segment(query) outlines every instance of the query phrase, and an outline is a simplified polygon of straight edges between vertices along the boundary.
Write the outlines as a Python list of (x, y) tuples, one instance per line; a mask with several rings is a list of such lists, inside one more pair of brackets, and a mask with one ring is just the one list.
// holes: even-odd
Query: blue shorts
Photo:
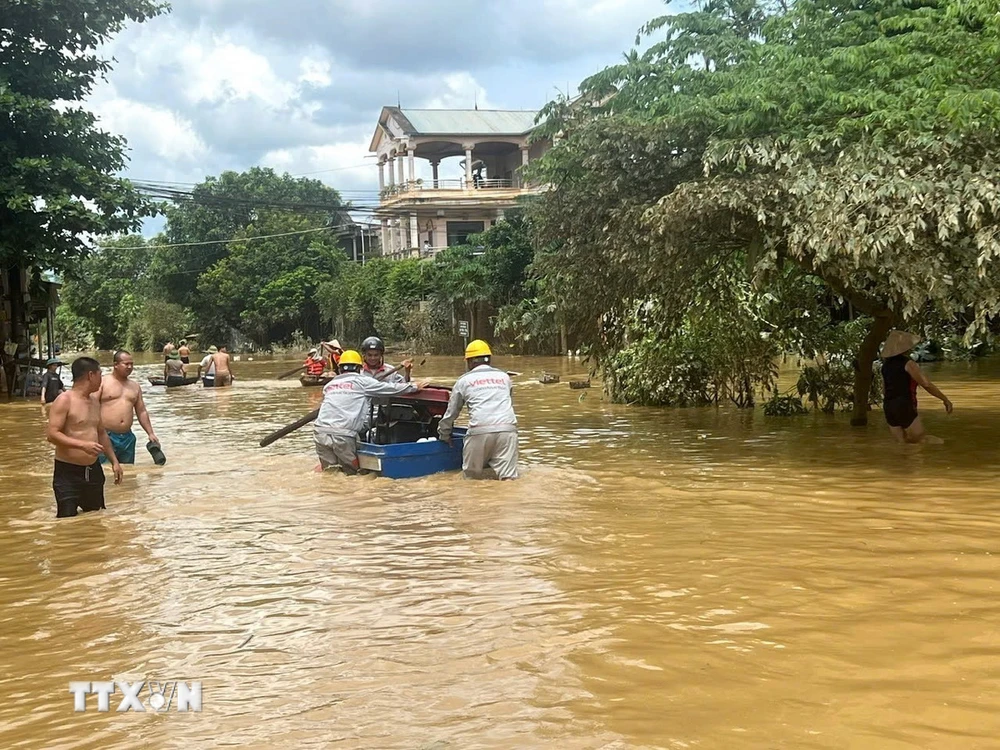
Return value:
[[(111, 444), (118, 461), (123, 464), (135, 464), (136, 437), (132, 431), (125, 433), (120, 433), (108, 432)], [(101, 464), (108, 463), (107, 458), (103, 453), (100, 458)]]

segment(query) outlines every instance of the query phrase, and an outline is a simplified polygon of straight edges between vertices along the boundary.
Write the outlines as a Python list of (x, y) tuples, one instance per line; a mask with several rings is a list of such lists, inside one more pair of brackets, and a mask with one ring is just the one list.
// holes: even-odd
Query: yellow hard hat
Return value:
[(465, 359), (470, 359), (482, 357), (491, 356), (492, 354), (490, 347), (484, 340), (475, 340), (469, 343), (465, 351)]
[(355, 350), (346, 350), (341, 355), (339, 361), (339, 365), (352, 365), (363, 366), (362, 356)]

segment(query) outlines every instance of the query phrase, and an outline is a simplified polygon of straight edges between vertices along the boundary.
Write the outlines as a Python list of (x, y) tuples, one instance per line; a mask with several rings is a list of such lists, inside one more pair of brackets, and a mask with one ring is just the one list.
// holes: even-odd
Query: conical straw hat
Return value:
[(889, 335), (882, 348), (881, 359), (889, 358), (909, 351), (922, 341), (920, 337), (904, 331), (896, 330), (892, 330)]

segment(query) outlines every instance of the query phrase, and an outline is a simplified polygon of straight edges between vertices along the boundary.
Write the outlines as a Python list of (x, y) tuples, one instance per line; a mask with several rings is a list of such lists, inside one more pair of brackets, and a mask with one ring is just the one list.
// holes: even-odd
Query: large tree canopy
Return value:
[(547, 236), (561, 243), (546, 265), (570, 302), (580, 308), (597, 301), (585, 333), (599, 355), (615, 355), (635, 333), (635, 306), (654, 298), (671, 327), (731, 259), (743, 259), (750, 280), (762, 294), (786, 266), (818, 279), (875, 321), (857, 353), (856, 420), (864, 421), (872, 361), (889, 326), (913, 319), (931, 308), (944, 315), (964, 314), (973, 333), (1000, 310), (1000, 290), (994, 270), (1000, 202), (997, 150), (1000, 119), (1000, 5), (996, 1), (880, 0), (860, 4), (834, 0), (801, 0), (782, 6), (751, 0), (714, 0), (689, 13), (655, 19), (645, 31), (665, 34), (665, 40), (586, 81), (583, 100), (602, 104), (589, 108), (552, 105), (549, 129), (562, 131), (565, 139), (547, 155), (540, 172), (557, 187), (542, 199), (538, 220)]
[(115, 176), (125, 166), (125, 141), (98, 128), (94, 115), (79, 106), (98, 78), (110, 71), (110, 62), (100, 58), (95, 50), (130, 21), (141, 22), (164, 11), (167, 5), (153, 0), (103, 0), (97, 4), (69, 0), (13, 0), (4, 3), (0, 18), (0, 264), (38, 265), (59, 269), (87, 250), (86, 234), (126, 233), (137, 229), (141, 218), (151, 212), (148, 205), (127, 181)]

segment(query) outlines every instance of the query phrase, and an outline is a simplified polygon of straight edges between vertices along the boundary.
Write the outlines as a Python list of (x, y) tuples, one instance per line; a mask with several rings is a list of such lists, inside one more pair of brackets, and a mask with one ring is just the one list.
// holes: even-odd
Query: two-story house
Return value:
[[(533, 111), (486, 110), (435, 110), (383, 107), (370, 147), (378, 160), (380, 199), (375, 215), (381, 227), (382, 254), (391, 257), (430, 256), (448, 246), (465, 244), (468, 236), (486, 230), (522, 197), (537, 192), (539, 188), (525, 184), (520, 168), (540, 156), (550, 147), (547, 142), (528, 143), (537, 113)], [(442, 162), (450, 157), (454, 176), (440, 175)]]

